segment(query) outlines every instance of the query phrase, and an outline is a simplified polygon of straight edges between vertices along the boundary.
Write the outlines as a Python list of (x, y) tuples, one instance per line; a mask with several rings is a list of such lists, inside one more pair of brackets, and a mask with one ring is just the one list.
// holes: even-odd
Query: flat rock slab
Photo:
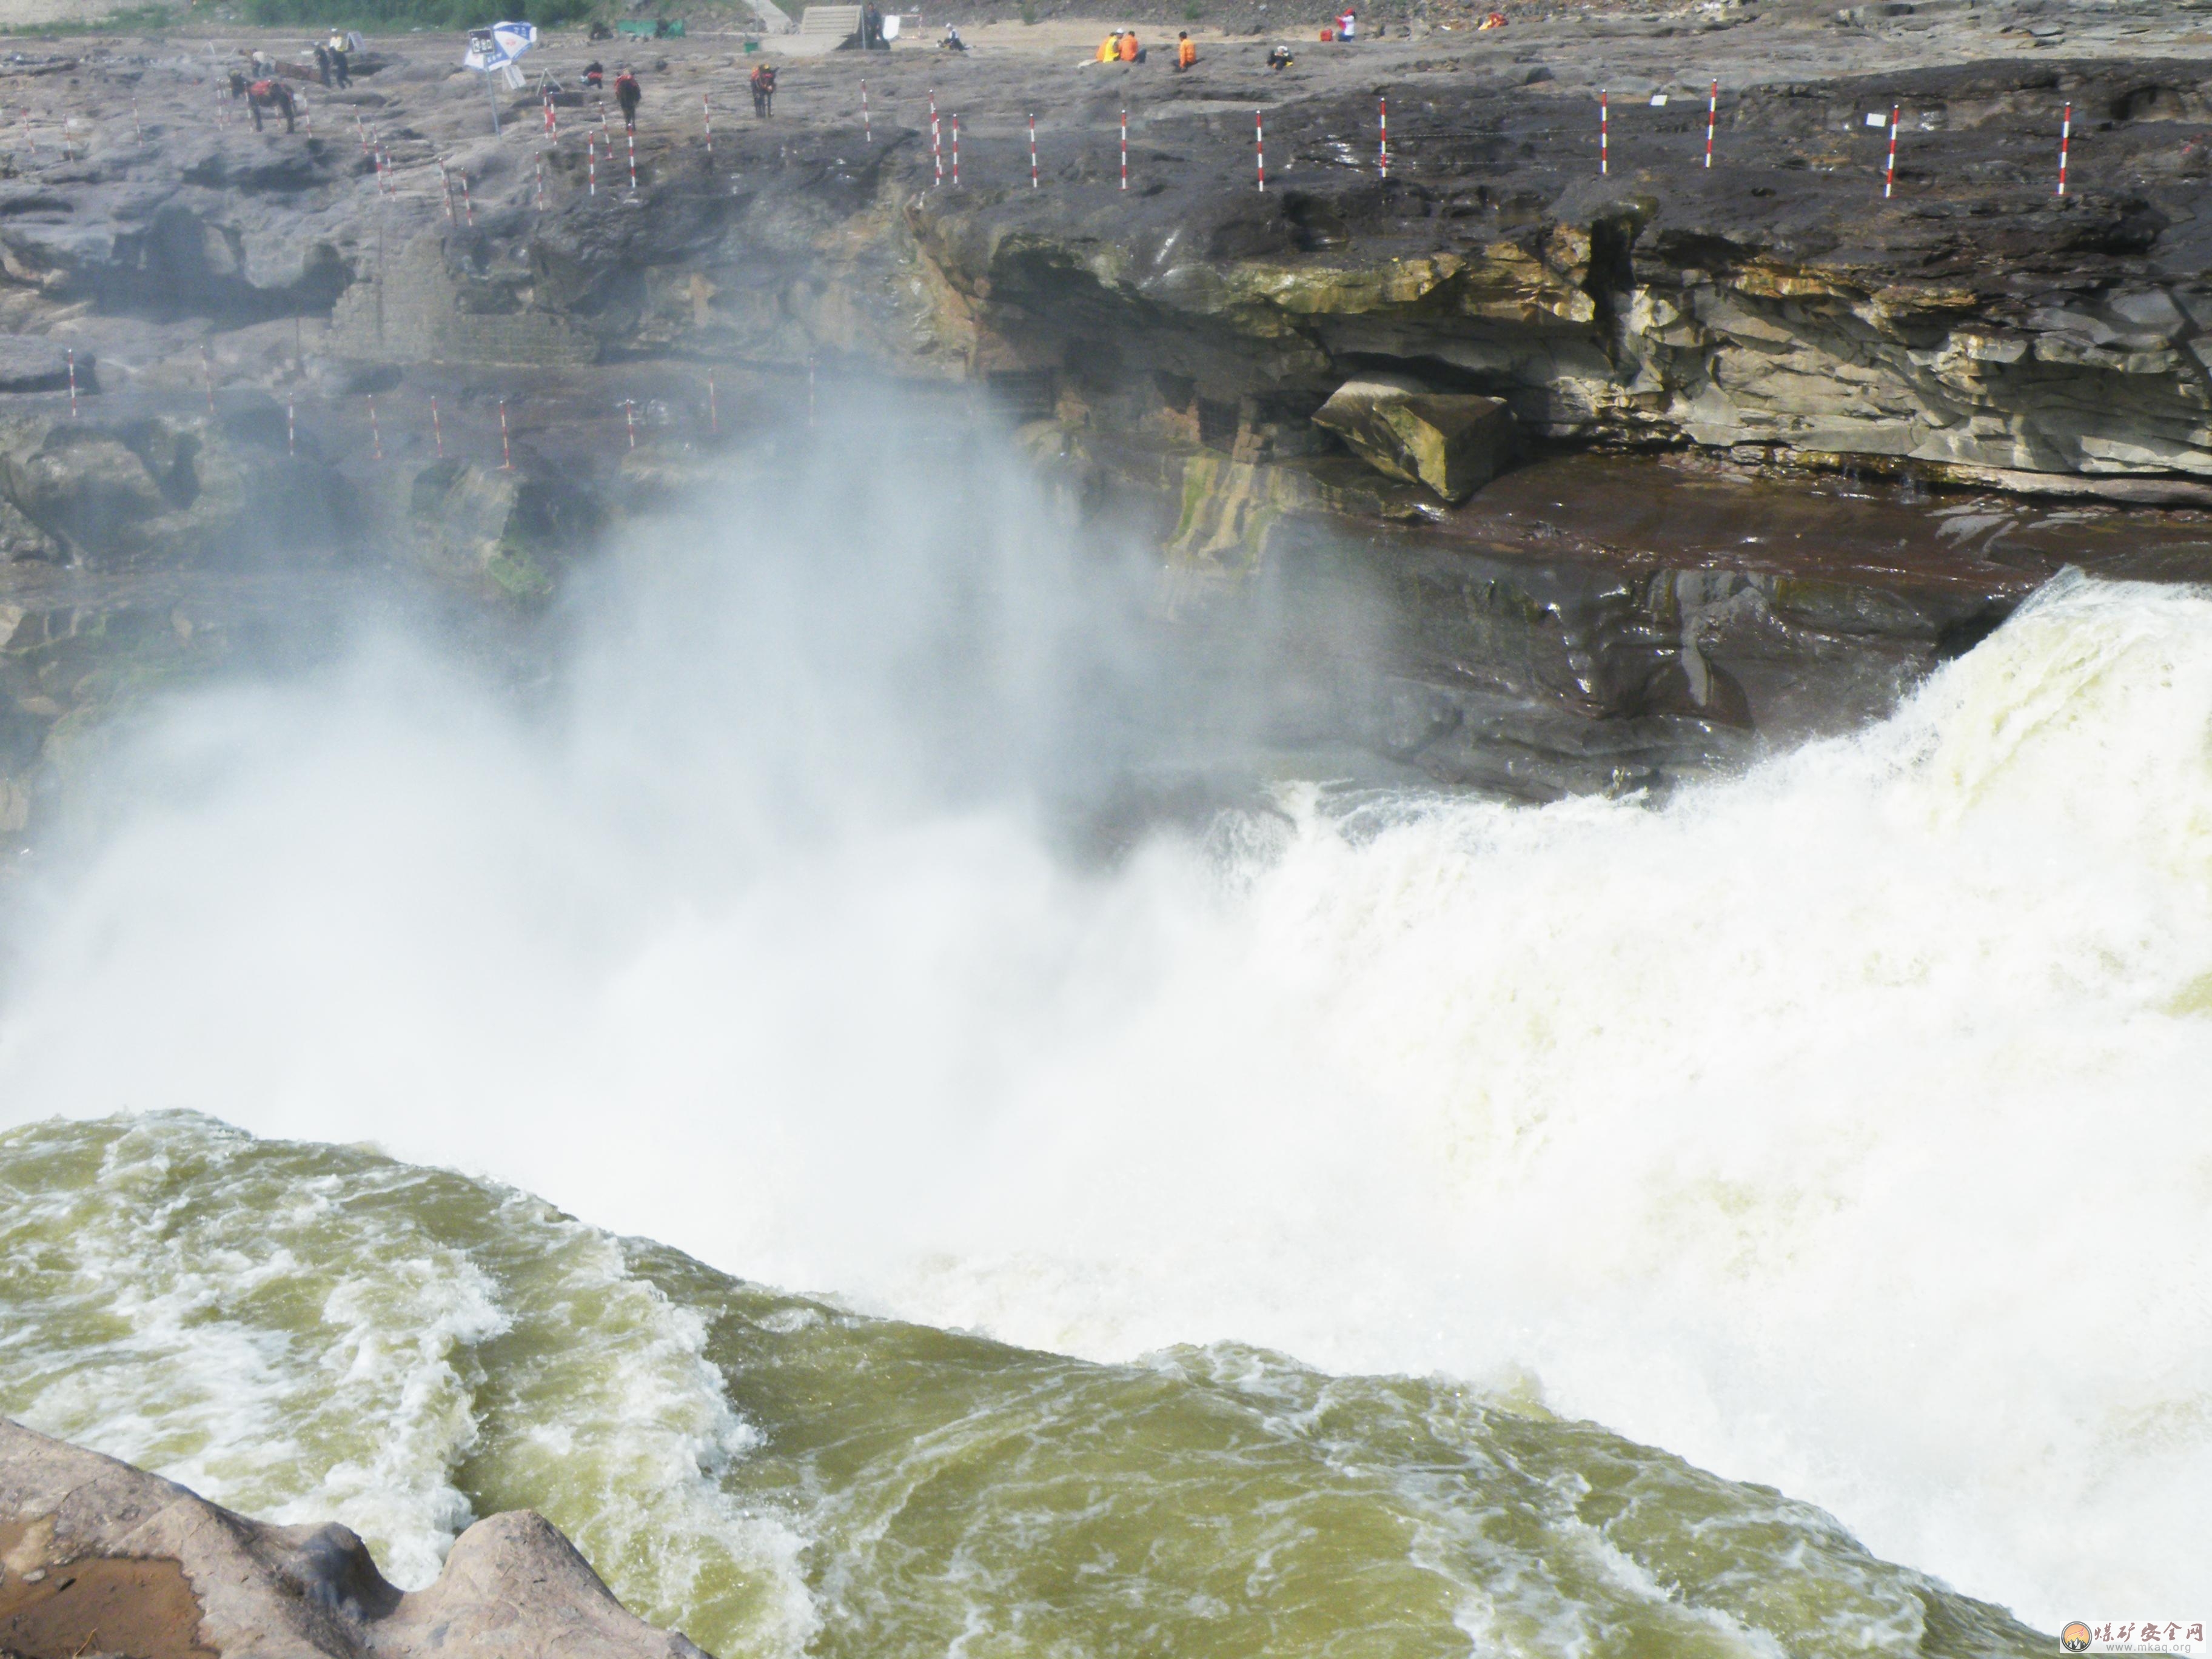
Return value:
[[(0, 394), (66, 391), (70, 386), (68, 349), (64, 343), (41, 337), (0, 334)], [(94, 354), (81, 349), (76, 351), (76, 371), (79, 392), (88, 394), (97, 390)]]
[(532, 1511), (511, 1511), (478, 1521), (455, 1542), (437, 1582), (420, 1591), (402, 1594), (382, 1578), (362, 1540), (344, 1526), (277, 1527), (254, 1522), (137, 1468), (0, 1419), (0, 1650), (23, 1659), (69, 1659), (96, 1650), (160, 1659), (416, 1659), (434, 1653), (445, 1659), (706, 1659), (682, 1635), (658, 1630), (628, 1613), (558, 1529)]

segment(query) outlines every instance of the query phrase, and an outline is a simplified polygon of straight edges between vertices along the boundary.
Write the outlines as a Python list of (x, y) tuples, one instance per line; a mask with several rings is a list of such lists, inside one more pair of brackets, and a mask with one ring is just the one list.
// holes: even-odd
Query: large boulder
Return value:
[(277, 1527), (257, 1522), (137, 1468), (0, 1419), (0, 1651), (25, 1659), (72, 1659), (93, 1652), (159, 1659), (706, 1659), (698, 1647), (629, 1614), (558, 1529), (528, 1510), (497, 1515), (475, 1523), (456, 1541), (437, 1582), (406, 1595), (383, 1580), (362, 1541), (344, 1526)]
[(1353, 451), (1386, 476), (1423, 485), (1449, 503), (1463, 502), (1501, 469), (1510, 458), (1515, 440), (1514, 419), (1502, 399), (1478, 395), (1431, 392), (1401, 376), (1373, 375), (1344, 383), (1313, 417), (1316, 423), (1338, 434)]

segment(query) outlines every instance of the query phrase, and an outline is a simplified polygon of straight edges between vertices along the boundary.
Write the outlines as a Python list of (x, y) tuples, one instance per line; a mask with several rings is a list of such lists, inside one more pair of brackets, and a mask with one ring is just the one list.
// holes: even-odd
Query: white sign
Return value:
[(537, 45), (538, 30), (527, 21), (501, 21), (486, 28), (470, 31), (467, 48), (462, 61), (465, 67), (487, 72), (507, 66)]
[(1881, 128), (1887, 125), (1887, 117), (1881, 112), (1869, 112), (1865, 117), (1865, 125), (1870, 128)]

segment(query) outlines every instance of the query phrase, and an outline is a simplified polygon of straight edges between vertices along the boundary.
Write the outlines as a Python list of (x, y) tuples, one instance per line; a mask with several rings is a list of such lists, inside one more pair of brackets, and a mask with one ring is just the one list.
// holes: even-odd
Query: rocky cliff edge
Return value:
[(0, 1651), (18, 1659), (220, 1659), (252, 1654), (257, 1659), (409, 1659), (434, 1654), (450, 1659), (705, 1659), (702, 1651), (678, 1633), (657, 1630), (627, 1613), (561, 1532), (530, 1510), (495, 1514), (472, 1525), (456, 1541), (435, 1583), (404, 1594), (383, 1579), (363, 1542), (345, 1526), (278, 1527), (255, 1522), (129, 1465), (0, 1419)]

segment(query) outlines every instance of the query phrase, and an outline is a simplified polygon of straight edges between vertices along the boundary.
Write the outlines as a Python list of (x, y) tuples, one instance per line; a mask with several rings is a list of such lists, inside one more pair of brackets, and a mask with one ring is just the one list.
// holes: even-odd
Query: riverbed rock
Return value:
[(77, 1659), (90, 1652), (152, 1659), (704, 1659), (701, 1650), (678, 1633), (658, 1630), (628, 1613), (562, 1534), (534, 1512), (515, 1510), (480, 1520), (458, 1539), (436, 1583), (404, 1594), (384, 1580), (362, 1540), (343, 1525), (279, 1527), (254, 1522), (137, 1468), (0, 1419), (0, 1650), (23, 1659)]
[(1435, 392), (1403, 376), (1370, 375), (1340, 386), (1313, 417), (1316, 423), (1339, 434), (1353, 451), (1387, 476), (1424, 485), (1448, 503), (1462, 502), (1506, 465), (1514, 438), (1512, 415), (1503, 399), (1474, 394)]

